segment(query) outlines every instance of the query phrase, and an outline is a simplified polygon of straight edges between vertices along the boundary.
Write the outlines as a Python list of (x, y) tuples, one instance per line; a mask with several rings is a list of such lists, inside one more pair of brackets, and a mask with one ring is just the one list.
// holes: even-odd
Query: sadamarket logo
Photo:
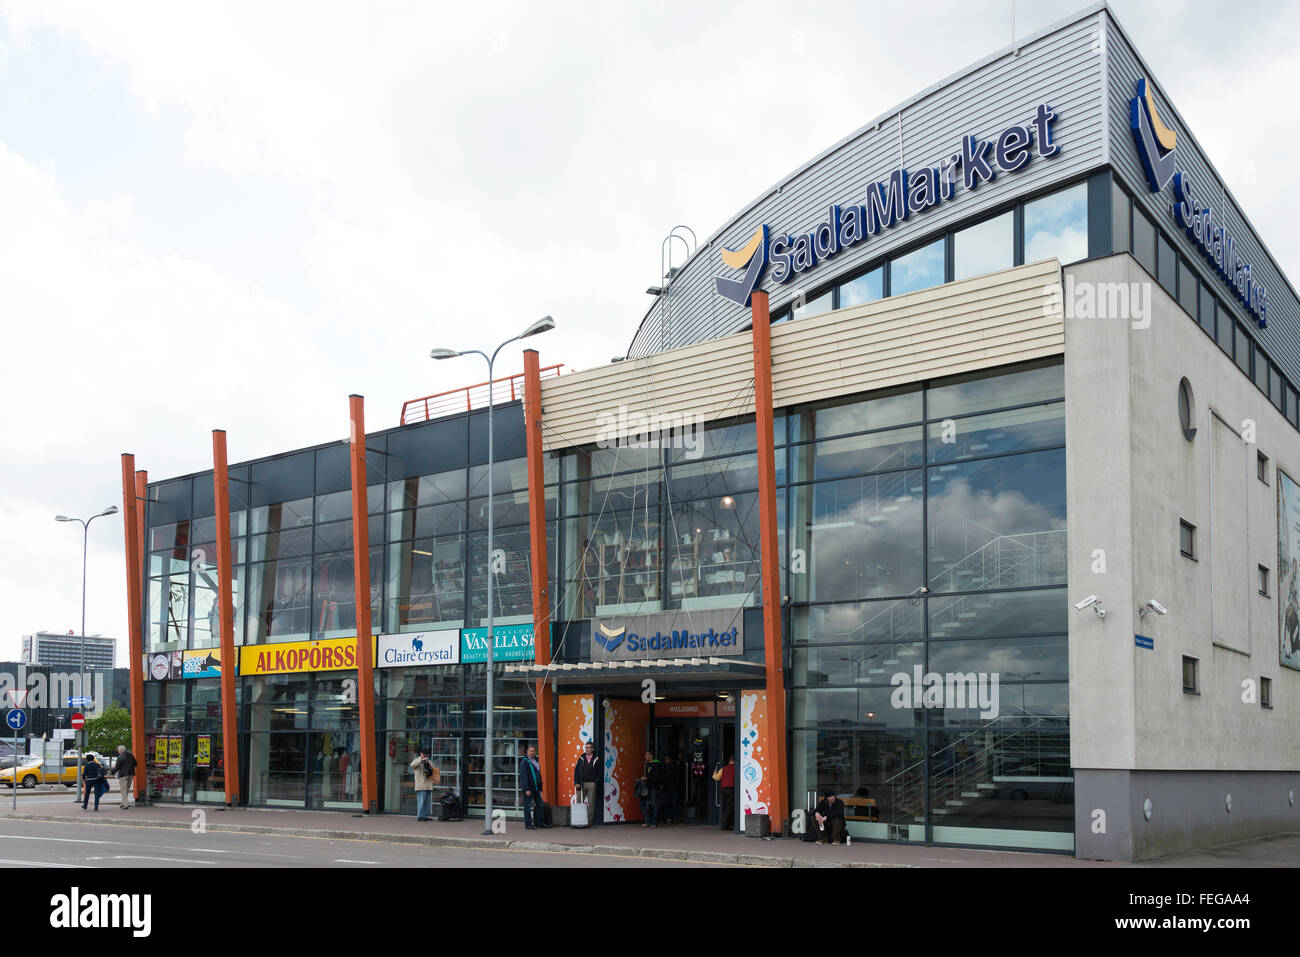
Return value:
[(593, 636), (598, 644), (608, 652), (612, 652), (623, 642), (623, 638), (626, 632), (626, 627), (615, 629), (608, 629), (602, 624), (598, 624), (596, 632)]
[(1252, 266), (1241, 257), (1239, 239), (1230, 232), (1227, 219), (1207, 205), (1202, 205), (1194, 194), (1194, 185), (1188, 173), (1177, 168), (1177, 133), (1165, 125), (1160, 118), (1150, 82), (1143, 76), (1136, 81), (1136, 94), (1130, 101), (1131, 132), (1152, 193), (1160, 193), (1172, 179), (1174, 191), (1173, 215), (1177, 224), (1246, 309), (1254, 316), (1260, 328), (1267, 326), (1268, 289), (1252, 276)]
[(901, 223), (957, 198), (959, 188), (971, 191), (995, 180), (999, 173), (1014, 173), (1026, 167), (1035, 156), (1049, 158), (1061, 153), (1051, 126), (1059, 116), (1048, 103), (1040, 103), (1026, 123), (1009, 126), (988, 140), (968, 135), (962, 137), (960, 147), (930, 163), (913, 169), (897, 168), (880, 181), (866, 183), (857, 201), (848, 205), (830, 204), (822, 221), (809, 230), (797, 234), (777, 233), (769, 237), (767, 224), (760, 225), (740, 249), (721, 248), (722, 264), (732, 270), (745, 270), (741, 279), (715, 276), (716, 293), (741, 306), (750, 306), (751, 296), (771, 264), (770, 282), (783, 285), (827, 260)]

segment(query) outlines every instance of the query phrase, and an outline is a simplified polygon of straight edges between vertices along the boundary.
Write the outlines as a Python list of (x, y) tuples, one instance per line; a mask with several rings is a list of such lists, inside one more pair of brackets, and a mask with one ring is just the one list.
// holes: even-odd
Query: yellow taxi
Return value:
[(0, 770), (0, 785), (14, 787), (15, 778), (23, 788), (33, 788), (39, 784), (63, 784), (69, 787), (75, 787), (77, 780), (78, 758), (64, 756), (61, 760), (62, 766), (57, 773), (47, 772), (42, 759), (38, 754), (32, 756), (21, 758), (17, 767), (11, 767)]

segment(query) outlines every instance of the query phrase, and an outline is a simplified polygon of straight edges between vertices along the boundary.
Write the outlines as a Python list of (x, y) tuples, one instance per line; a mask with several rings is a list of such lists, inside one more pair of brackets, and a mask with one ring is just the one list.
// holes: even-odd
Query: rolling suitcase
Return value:
[(571, 804), (570, 811), (570, 826), (574, 828), (586, 828), (588, 825), (588, 807), (586, 803), (579, 801)]
[(816, 839), (816, 822), (814, 817), (815, 809), (817, 805), (816, 794), (815, 790), (809, 790), (806, 794), (806, 811), (804, 832), (801, 836), (803, 842), (813, 843)]
[(549, 805), (543, 803), (538, 806), (538, 826), (545, 828), (550, 828), (553, 826), (551, 809)]

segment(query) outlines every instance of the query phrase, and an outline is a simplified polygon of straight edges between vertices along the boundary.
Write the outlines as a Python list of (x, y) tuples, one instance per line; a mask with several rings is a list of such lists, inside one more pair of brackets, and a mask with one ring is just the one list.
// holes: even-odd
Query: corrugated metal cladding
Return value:
[(715, 275), (740, 276), (721, 264), (720, 248), (741, 248), (760, 224), (767, 224), (773, 234), (808, 232), (821, 222), (832, 202), (844, 206), (864, 202), (868, 185), (884, 179), (897, 168), (915, 169), (936, 164), (960, 149), (963, 134), (991, 138), (1012, 124), (1030, 122), (1039, 103), (1048, 102), (1060, 116), (1052, 128), (1061, 152), (1050, 160), (1036, 156), (1019, 173), (1005, 173), (971, 191), (959, 187), (953, 199), (899, 224), (825, 262), (786, 285), (772, 284), (768, 275), (759, 287), (769, 291), (773, 313), (803, 295), (890, 253), (942, 233), (946, 228), (1006, 205), (1019, 196), (1078, 178), (1104, 162), (1103, 14), (1095, 7), (1067, 24), (1021, 42), (1018, 55), (1010, 49), (983, 62), (959, 78), (926, 93), (876, 125), (863, 128), (796, 173), (717, 233), (676, 276), (669, 295), (649, 311), (628, 352), (631, 358), (718, 338), (746, 327), (749, 311), (715, 294)]
[[(776, 408), (1059, 354), (1064, 351), (1060, 263), (1052, 259), (777, 326), (772, 331), (773, 396)], [(542, 432), (546, 450), (591, 444), (617, 417), (654, 414), (662, 424), (664, 417), (701, 415), (706, 422), (751, 413), (754, 408), (752, 336), (746, 332), (656, 355), (542, 381)], [(647, 427), (644, 420), (627, 431), (636, 432)]]
[[(1145, 66), (1118, 24), (1106, 14), (1110, 100), (1111, 166), (1165, 235), (1173, 239), (1180, 253), (1191, 263), (1222, 303), (1229, 303), (1236, 315), (1293, 383), (1300, 383), (1300, 302), (1241, 211), (1154, 76)], [(1253, 276), (1268, 289), (1268, 328), (1260, 329), (1254, 317), (1248, 314), (1172, 217), (1173, 187), (1169, 184), (1158, 194), (1151, 194), (1131, 130), (1130, 103), (1136, 92), (1136, 81), (1144, 75), (1152, 86), (1161, 119), (1177, 133), (1178, 168), (1189, 173), (1197, 200), (1215, 210), (1215, 224), (1227, 226), (1244, 261), (1251, 263)], [(1246, 131), (1246, 135), (1258, 138), (1263, 149), (1267, 130)]]

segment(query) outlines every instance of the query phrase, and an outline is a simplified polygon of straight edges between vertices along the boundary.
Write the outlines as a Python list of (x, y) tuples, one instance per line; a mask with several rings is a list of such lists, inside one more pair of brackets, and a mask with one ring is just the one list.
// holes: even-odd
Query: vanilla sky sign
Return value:
[[(493, 626), (493, 662), (510, 661), (535, 661), (534, 628), (532, 624), (521, 625)], [(461, 659), (463, 663), (487, 662), (487, 628), (468, 628), (461, 631), (462, 642)]]
[(768, 225), (761, 225), (740, 250), (722, 249), (721, 257), (725, 266), (745, 273), (739, 278), (720, 276), (715, 279), (717, 294), (745, 307), (771, 264), (771, 282), (785, 284), (843, 251), (863, 243), (915, 215), (920, 215), (957, 198), (959, 189), (974, 191), (1003, 173), (1015, 173), (1025, 168), (1035, 157), (1050, 158), (1061, 152), (1054, 140), (1052, 126), (1058, 115), (1048, 103), (1041, 103), (1027, 123), (1012, 125), (989, 139), (968, 135), (961, 137), (960, 148), (928, 165), (913, 169), (897, 168), (883, 179), (866, 185), (864, 201), (848, 205), (830, 205), (823, 221), (804, 234), (769, 234)]

